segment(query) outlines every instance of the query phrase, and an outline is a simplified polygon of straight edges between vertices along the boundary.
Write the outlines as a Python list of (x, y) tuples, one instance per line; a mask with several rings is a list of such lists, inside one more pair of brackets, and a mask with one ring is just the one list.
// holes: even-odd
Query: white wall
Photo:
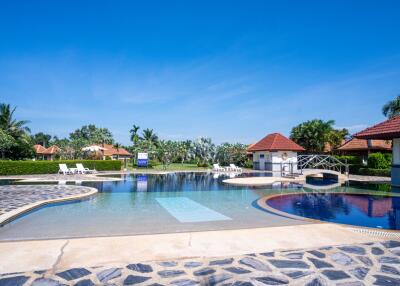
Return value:
[[(293, 163), (293, 171), (297, 171), (297, 152), (289, 151), (282, 151), (272, 152), (262, 151), (258, 151), (253, 153), (253, 163), (255, 162), (259, 162), (260, 164), (260, 169), (264, 171), (264, 162), (272, 164), (268, 167), (271, 168), (268, 170), (275, 172), (280, 172), (281, 170), (281, 162), (284, 166), (284, 163)], [(260, 155), (264, 154), (264, 160), (260, 160)], [(286, 168), (289, 168), (289, 164), (288, 164)]]

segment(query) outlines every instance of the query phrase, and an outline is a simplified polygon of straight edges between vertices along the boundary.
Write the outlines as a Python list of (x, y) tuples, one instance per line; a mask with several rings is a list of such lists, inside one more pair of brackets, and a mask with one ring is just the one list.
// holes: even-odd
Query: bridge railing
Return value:
[(298, 155), (298, 168), (301, 172), (304, 169), (320, 169), (333, 170), (348, 175), (349, 171), (349, 165), (341, 161), (335, 157), (330, 155), (310, 154), (312, 155)]

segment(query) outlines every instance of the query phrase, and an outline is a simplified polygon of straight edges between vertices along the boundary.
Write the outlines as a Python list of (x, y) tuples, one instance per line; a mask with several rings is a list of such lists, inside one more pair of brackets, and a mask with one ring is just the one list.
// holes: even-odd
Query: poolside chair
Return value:
[(231, 170), (235, 172), (242, 172), (242, 168), (238, 167), (234, 164), (230, 164), (230, 170)]
[(77, 162), (76, 167), (77, 173), (84, 174), (90, 173), (94, 173), (97, 171), (95, 170), (91, 170), (88, 168), (86, 168), (82, 165), (84, 164), (78, 163)]
[(69, 174), (73, 174), (75, 172), (73, 171), (72, 170), (68, 168), (66, 164), (59, 164), (59, 169), (58, 173), (61, 174), (61, 173), (65, 175)]
[(223, 172), (225, 171), (225, 168), (224, 168), (220, 166), (219, 166), (218, 162), (217, 164), (213, 164), (213, 171), (220, 172), (220, 171)]

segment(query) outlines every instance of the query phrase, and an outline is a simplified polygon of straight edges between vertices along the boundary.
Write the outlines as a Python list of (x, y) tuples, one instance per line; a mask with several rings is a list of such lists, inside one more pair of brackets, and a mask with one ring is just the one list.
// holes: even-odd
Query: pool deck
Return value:
[[(263, 281), (282, 281), (272, 285), (288, 284), (295, 285), (304, 285), (316, 279), (325, 284), (309, 284), (313, 285), (335, 285), (339, 282), (356, 282), (360, 284), (342, 284), (346, 285), (369, 285), (376, 280), (392, 281), (389, 284), (376, 285), (399, 285), (400, 281), (400, 271), (396, 268), (400, 263), (400, 241), (389, 241), (381, 237), (358, 232), (353, 228), (332, 224), (321, 223), (309, 225), (253, 229), (134, 236), (9, 242), (0, 242), (0, 251), (2, 259), (0, 265), (0, 285), (30, 285), (32, 281), (37, 280), (38, 285), (62, 285), (58, 284), (44, 284), (48, 278), (64, 285), (104, 285), (108, 282), (114, 285), (130, 285), (129, 281), (149, 285), (153, 282), (176, 285), (215, 285), (214, 280), (227, 280), (224, 282), (243, 281), (252, 282), (256, 285), (262, 285)], [(24, 283), (6, 284), (5, 282), (20, 281)], [(347, 247), (335, 247), (339, 245), (347, 245)], [(91, 280), (92, 284), (83, 280)], [(192, 283), (187, 280), (198, 281)]]

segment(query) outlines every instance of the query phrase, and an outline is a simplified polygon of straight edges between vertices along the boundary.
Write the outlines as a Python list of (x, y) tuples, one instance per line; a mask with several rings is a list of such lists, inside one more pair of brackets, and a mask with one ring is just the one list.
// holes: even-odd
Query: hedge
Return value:
[(117, 171), (121, 170), (121, 166), (122, 162), (119, 160), (58, 160), (56, 161), (0, 161), (0, 175), (14, 175), (37, 174), (48, 174), (57, 173), (59, 170), (59, 164), (65, 163), (69, 167), (76, 167), (76, 163), (82, 163), (84, 167), (91, 169), (95, 169), (99, 171)]
[(382, 169), (364, 168), (360, 168), (358, 174), (363, 175), (375, 176), (379, 176), (390, 177), (391, 175), (391, 169)]

